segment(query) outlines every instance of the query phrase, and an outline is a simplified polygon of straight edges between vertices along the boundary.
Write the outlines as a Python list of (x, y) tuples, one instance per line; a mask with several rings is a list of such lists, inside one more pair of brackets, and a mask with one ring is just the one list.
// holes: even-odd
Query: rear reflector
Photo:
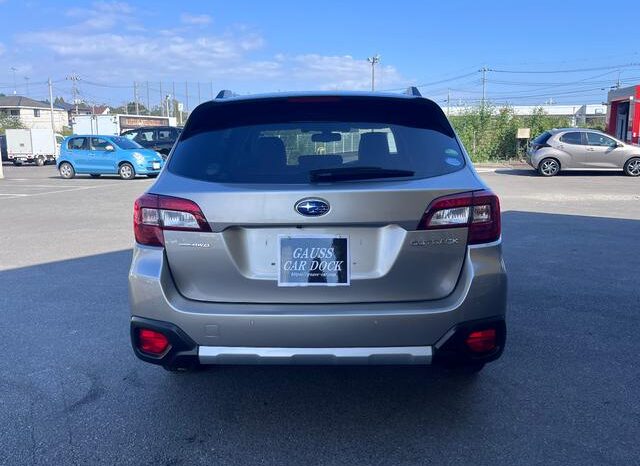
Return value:
[(470, 333), (465, 342), (468, 348), (475, 353), (486, 353), (492, 351), (496, 348), (496, 329), (487, 329), (485, 330), (475, 331)]
[(152, 246), (164, 246), (163, 230), (174, 230), (210, 232), (211, 228), (198, 205), (194, 202), (186, 199), (152, 194), (144, 194), (135, 201), (134, 208), (134, 232), (136, 241), (140, 244)]
[(500, 238), (501, 230), (500, 207), (498, 197), (487, 189), (482, 191), (468, 192), (442, 197), (434, 200), (426, 210), (418, 226), (418, 230), (433, 230), (438, 229), (468, 227), (468, 244), (478, 244), (496, 241)]
[(143, 329), (139, 329), (138, 340), (138, 347), (140, 351), (154, 355), (161, 355), (168, 348), (169, 342), (165, 335), (156, 331), (142, 328)]

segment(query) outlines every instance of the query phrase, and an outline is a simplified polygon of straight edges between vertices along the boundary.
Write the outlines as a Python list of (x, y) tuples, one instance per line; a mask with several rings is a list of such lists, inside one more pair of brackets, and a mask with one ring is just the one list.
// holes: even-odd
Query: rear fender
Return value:
[(565, 166), (569, 165), (570, 156), (566, 153), (562, 151), (552, 147), (544, 147), (537, 150), (531, 158), (531, 162), (533, 167), (537, 169), (539, 164), (543, 159), (548, 158), (553, 158), (559, 161), (561, 166)]

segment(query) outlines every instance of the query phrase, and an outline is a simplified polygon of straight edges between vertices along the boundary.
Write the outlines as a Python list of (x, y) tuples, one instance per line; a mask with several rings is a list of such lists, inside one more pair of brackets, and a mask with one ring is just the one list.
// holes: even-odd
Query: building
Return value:
[[(12, 95), (14, 96), (0, 96), (0, 115), (17, 118), (23, 126), (30, 129), (46, 129), (51, 128), (51, 112), (49, 103), (34, 100), (27, 97)], [(69, 126), (69, 120), (68, 113), (63, 109), (54, 106), (53, 113), (54, 132), (61, 132), (63, 128)]]
[(640, 85), (611, 90), (608, 94), (607, 132), (620, 140), (634, 144), (640, 143), (640, 105), (637, 104), (637, 100), (640, 99)]
[(67, 111), (69, 115), (70, 120), (76, 115), (106, 115), (110, 114), (111, 108), (105, 105), (89, 105), (83, 102), (76, 104), (64, 102), (61, 102), (54, 105)]

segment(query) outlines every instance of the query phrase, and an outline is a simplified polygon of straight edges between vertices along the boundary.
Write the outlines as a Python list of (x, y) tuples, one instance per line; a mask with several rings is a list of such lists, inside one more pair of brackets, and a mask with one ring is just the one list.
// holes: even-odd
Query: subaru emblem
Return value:
[(295, 205), (295, 211), (304, 216), (310, 216), (315, 217), (324, 215), (329, 212), (330, 208), (329, 203), (323, 200), (315, 198), (308, 198), (298, 201)]

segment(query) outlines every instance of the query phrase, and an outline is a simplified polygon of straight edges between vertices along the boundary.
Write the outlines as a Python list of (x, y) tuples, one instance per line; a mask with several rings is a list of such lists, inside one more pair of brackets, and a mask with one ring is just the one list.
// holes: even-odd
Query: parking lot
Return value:
[(0, 351), (0, 426), (0, 464), (435, 464), (581, 464), (636, 464), (640, 455), (639, 345), (637, 331), (640, 326), (639, 302), (640, 180), (613, 173), (568, 173), (542, 179), (526, 169), (483, 170), (481, 176), (502, 198), (505, 259), (510, 279), (507, 350), (474, 380), (424, 368), (382, 367), (223, 367), (192, 374), (173, 374), (135, 359), (130, 347), (126, 280), (132, 247), (131, 204), (153, 181), (145, 178), (124, 182), (115, 177), (60, 179), (54, 167), (5, 166), (0, 186)]

